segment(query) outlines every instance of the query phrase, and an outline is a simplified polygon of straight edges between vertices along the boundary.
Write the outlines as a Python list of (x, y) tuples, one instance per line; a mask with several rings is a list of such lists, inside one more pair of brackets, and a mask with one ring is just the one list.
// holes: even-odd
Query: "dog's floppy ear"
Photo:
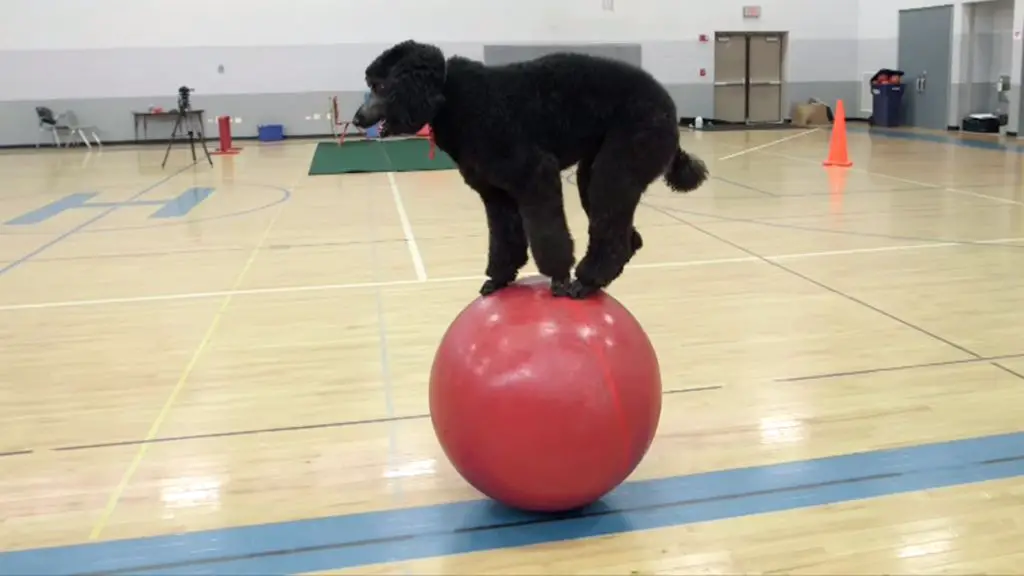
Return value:
[(392, 47), (393, 54), (383, 53), (380, 59), (393, 61), (386, 75), (392, 87), (388, 90), (388, 97), (390, 101), (388, 118), (389, 128), (395, 132), (414, 133), (432, 120), (437, 111), (444, 102), (443, 92), (446, 73), (446, 62), (442, 51), (436, 46), (407, 41)]

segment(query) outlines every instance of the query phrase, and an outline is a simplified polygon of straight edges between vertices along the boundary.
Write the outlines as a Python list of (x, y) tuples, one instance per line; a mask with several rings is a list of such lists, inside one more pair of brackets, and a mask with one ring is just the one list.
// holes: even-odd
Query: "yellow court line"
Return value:
[(152, 440), (154, 440), (189, 379), (200, 358), (204, 353), (219, 325), (221, 319), (231, 302), (236, 292), (254, 263), (257, 256), (269, 236), (270, 232), (286, 204), (282, 204), (271, 219), (263, 233), (221, 304), (203, 337), (152, 424), (144, 440), (134, 458), (118, 484), (109, 497), (106, 507), (90, 533), (89, 540), (97, 540), (107, 525), (123, 494), (147, 453)]

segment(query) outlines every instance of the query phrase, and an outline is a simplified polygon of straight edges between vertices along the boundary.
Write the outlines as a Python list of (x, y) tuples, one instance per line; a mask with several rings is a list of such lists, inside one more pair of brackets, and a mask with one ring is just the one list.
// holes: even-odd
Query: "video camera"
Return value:
[(191, 114), (190, 96), (194, 89), (187, 86), (181, 86), (178, 90), (176, 118), (161, 167), (165, 167), (172, 147), (176, 140), (181, 136), (187, 135), (192, 154), (193, 164), (197, 161), (195, 146), (197, 139), (201, 146), (209, 163), (213, 166), (212, 158), (206, 144), (202, 123), (202, 118), (197, 114)]
[(190, 88), (186, 86), (181, 86), (178, 90), (178, 99), (177, 103), (179, 112), (184, 113), (191, 109), (190, 94), (194, 92), (194, 88)]

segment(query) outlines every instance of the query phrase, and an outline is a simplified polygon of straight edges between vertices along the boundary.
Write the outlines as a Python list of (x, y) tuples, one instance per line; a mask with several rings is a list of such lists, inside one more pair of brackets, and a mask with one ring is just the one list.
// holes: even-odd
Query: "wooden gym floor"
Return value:
[[(855, 168), (832, 178), (820, 165), (827, 152), (828, 131), (683, 132), (683, 146), (707, 160), (715, 178), (692, 195), (673, 195), (659, 182), (636, 215), (646, 246), (612, 290), (646, 325), (662, 360), (666, 397), (659, 435), (631, 482), (607, 501), (607, 513), (557, 522), (523, 523), (485, 503), (451, 470), (435, 442), (427, 415), (426, 378), (435, 345), (449, 320), (476, 294), (485, 257), (485, 224), (480, 204), (453, 172), (308, 177), (313, 141), (265, 147), (248, 142), (240, 155), (190, 167), (181, 148), (161, 171), (162, 148), (7, 152), (0, 161), (0, 421), (0, 573), (268, 574), (342, 570), (350, 573), (453, 574), (732, 574), (1024, 573), (1024, 444), (1020, 407), (1024, 405), (1024, 195), (1020, 149), (907, 131), (873, 136), (853, 125), (848, 139)], [(582, 245), (586, 232), (573, 185), (566, 184), (572, 224)]]

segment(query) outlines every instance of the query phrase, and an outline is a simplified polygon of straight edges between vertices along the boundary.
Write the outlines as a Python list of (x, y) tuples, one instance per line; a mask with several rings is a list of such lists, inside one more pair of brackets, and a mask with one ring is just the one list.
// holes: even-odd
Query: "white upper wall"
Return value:
[[(603, 10), (604, 0), (4, 0), (4, 18), (0, 19), (0, 74), (8, 79), (34, 75), (34, 64), (47, 59), (48, 50), (65, 52), (54, 57), (73, 64), (74, 77), (67, 82), (93, 81), (98, 92), (117, 78), (145, 75), (137, 60), (149, 58), (161, 82), (165, 69), (188, 69), (188, 78), (204, 71), (206, 85), (224, 84), (222, 90), (235, 93), (267, 87), (247, 84), (242, 76), (251, 72), (237, 63), (250, 61), (251, 47), (289, 47), (268, 52), (255, 64), (265, 66), (266, 82), (293, 83), (303, 90), (361, 86), (363, 68), (380, 50), (393, 42), (410, 38), (441, 44), (446, 52), (482, 58), (481, 44), (625, 42), (644, 42), (644, 58), (665, 82), (710, 82), (710, 76), (698, 77), (698, 69), (713, 67), (713, 45), (695, 45), (698, 35), (723, 31), (788, 31), (793, 49), (787, 59), (787, 78), (795, 82), (860, 81), (863, 74), (897, 65), (898, 10), (933, 5), (943, 0), (613, 0), (614, 11)], [(977, 81), (988, 81), (996, 70), (1005, 71), (1011, 58), (1011, 46), (1001, 44), (993, 57), (979, 64), (969, 50), (960, 50), (960, 34), (965, 28), (963, 0), (952, 0), (955, 4), (953, 79), (971, 81), (958, 71), (971, 68)], [(972, 28), (1002, 30), (1011, 27), (1014, 0), (985, 2)], [(56, 97), (65, 87), (53, 85), (47, 90), (33, 88), (32, 78), (23, 79), (21, 88), (0, 87), (7, 97)], [(346, 44), (343, 57), (329, 62), (309, 47)], [(760, 5), (763, 15), (754, 21), (742, 18), (743, 5)], [(229, 78), (212, 72), (221, 63), (236, 73)], [(136, 91), (152, 89), (139, 76)], [(314, 74), (326, 78), (319, 84), (304, 79)], [(210, 52), (200, 48), (216, 48), (216, 62), (210, 62)], [(162, 62), (174, 48), (175, 63)], [(105, 54), (90, 55), (83, 50), (105, 50)], [(5, 72), (16, 64), (21, 67), (18, 74)], [(234, 51), (248, 50), (243, 58)]]
[[(713, 81), (714, 44), (697, 44), (701, 33), (710, 37), (717, 31), (788, 31), (792, 49), (786, 62), (785, 77), (792, 82), (842, 82), (855, 80), (857, 0), (721, 0), (697, 3), (693, 0), (613, 0), (613, 11), (603, 10), (604, 0), (3, 0), (5, 18), (0, 19), (0, 77), (8, 80), (0, 88), (0, 100), (127, 97), (166, 93), (171, 80), (201, 87), (204, 93), (224, 94), (363, 90), (365, 65), (392, 43), (410, 38), (438, 44), (445, 52), (482, 60), (484, 44), (570, 44), (627, 42), (643, 44), (644, 67), (668, 84), (709, 84)], [(743, 6), (754, 2), (763, 8), (760, 19), (743, 19)], [(61, 67), (70, 73), (41, 76), (37, 70)]]
[[(4, 0), (4, 18), (0, 20), (0, 50), (71, 50), (134, 47), (273, 46), (351, 43), (385, 44), (408, 38), (447, 43), (508, 43), (694, 41), (699, 34), (711, 34), (717, 30), (739, 31), (744, 30), (789, 31), (791, 39), (856, 39), (857, 0), (720, 0), (702, 3), (691, 0), (614, 0), (614, 12), (602, 10), (602, 0)], [(757, 4), (763, 8), (760, 20), (742, 19), (742, 5)]]

